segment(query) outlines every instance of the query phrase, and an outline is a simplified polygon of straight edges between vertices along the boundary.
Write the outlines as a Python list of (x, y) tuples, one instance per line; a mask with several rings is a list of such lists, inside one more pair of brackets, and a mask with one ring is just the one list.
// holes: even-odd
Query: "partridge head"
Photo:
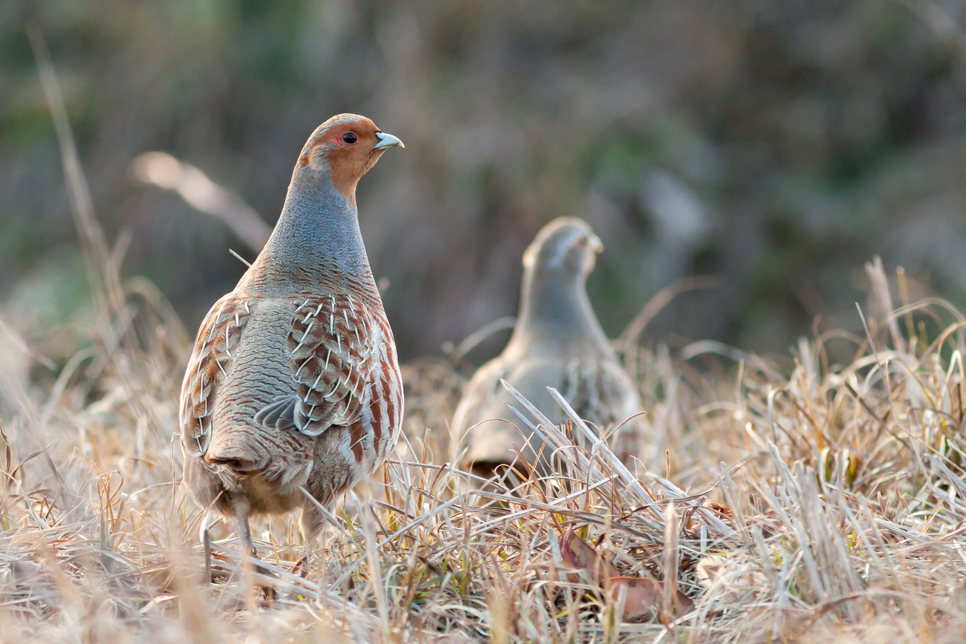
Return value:
[(327, 178), (332, 184), (349, 201), (355, 205), (356, 187), (360, 178), (370, 170), (386, 150), (395, 147), (405, 147), (400, 139), (390, 134), (380, 131), (370, 119), (350, 114), (343, 114), (332, 118), (320, 125), (306, 143), (299, 158), (293, 177), (307, 176), (311, 182), (313, 177), (322, 182)]
[(180, 423), (186, 482), (199, 504), (235, 518), (244, 544), (253, 550), (247, 519), (253, 514), (276, 514), (299, 508), (307, 552), (323, 523), (319, 505), (330, 508), (342, 493), (384, 461), (398, 437), (403, 411), (403, 394), (394, 341), (373, 277), (359, 227), (356, 199), (356, 184), (388, 148), (403, 146), (399, 139), (381, 131), (368, 118), (342, 113), (317, 127), (299, 154), (280, 218), (263, 250), (233, 290), (215, 303), (200, 327), (182, 387)]
[(583, 419), (604, 430), (612, 430), (627, 419), (614, 443), (618, 454), (625, 460), (636, 454), (639, 429), (633, 417), (640, 412), (640, 402), (634, 382), (623, 369), (598, 322), (587, 295), (586, 281), (603, 246), (586, 222), (575, 218), (559, 218), (544, 226), (523, 255), (524, 272), (520, 310), (511, 339), (502, 354), (481, 367), (468, 384), (455, 413), (452, 429), (464, 454), (461, 464), (480, 475), (490, 477), (499, 466), (516, 463), (518, 450), (527, 462), (515, 464), (523, 469), (534, 468), (545, 475), (552, 472), (551, 448), (522, 425), (505, 404), (513, 401), (500, 382), (504, 378), (552, 420), (561, 424), (566, 418), (547, 390), (547, 386), (557, 389)]

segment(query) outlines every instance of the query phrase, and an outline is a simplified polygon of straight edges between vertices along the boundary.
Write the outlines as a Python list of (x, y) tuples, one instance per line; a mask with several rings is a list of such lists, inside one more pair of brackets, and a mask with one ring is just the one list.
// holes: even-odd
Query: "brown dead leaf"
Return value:
[(617, 577), (610, 579), (611, 596), (616, 602), (622, 588), (626, 591), (625, 597), (624, 612), (624, 617), (642, 617), (655, 615), (663, 603), (663, 585), (654, 579), (627, 577)]
[(608, 562), (592, 547), (577, 536), (572, 528), (568, 528), (562, 537), (560, 542), (561, 554), (565, 562), (574, 568), (585, 569), (598, 576), (619, 577), (620, 573), (613, 565)]
[(719, 502), (709, 499), (705, 499), (703, 505), (708, 508), (716, 512), (723, 517), (729, 519), (733, 520), (734, 516), (732, 510), (727, 506)]
[[(624, 617), (642, 617), (654, 615), (664, 609), (664, 589), (662, 583), (652, 578), (632, 577), (619, 577), (610, 579), (612, 597), (616, 600), (620, 589), (626, 589), (624, 612)], [(674, 606), (674, 616), (679, 617), (689, 612), (693, 607), (693, 601), (678, 589), (675, 589)]]
[[(609, 586), (612, 599), (616, 600), (622, 588), (625, 593), (624, 616), (629, 617), (644, 617), (656, 614), (664, 610), (664, 588), (662, 583), (652, 578), (642, 577), (621, 577), (616, 567), (609, 563), (591, 546), (575, 535), (573, 528), (568, 528), (560, 540), (561, 554), (565, 562), (572, 567), (589, 571), (596, 577), (602, 588)], [(690, 611), (693, 606), (692, 600), (680, 591), (676, 589), (674, 603), (674, 615), (680, 616)]]

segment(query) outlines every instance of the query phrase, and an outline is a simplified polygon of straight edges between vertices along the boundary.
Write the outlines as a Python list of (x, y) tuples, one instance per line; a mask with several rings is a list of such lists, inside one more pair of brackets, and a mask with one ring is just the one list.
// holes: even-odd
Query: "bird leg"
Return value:
[(304, 556), (297, 564), (295, 570), (297, 571), (301, 569), (301, 576), (306, 578), (310, 569), (312, 549), (314, 543), (319, 536), (324, 523), (324, 516), (321, 510), (313, 504), (310, 503), (302, 507), (300, 518), (300, 527), (304, 541)]
[(211, 545), (210, 541), (209, 528), (213, 514), (210, 510), (204, 518), (200, 527), (200, 536), (204, 550), (205, 562), (205, 584), (210, 586), (211, 580)]
[[(249, 514), (249, 508), (247, 503), (235, 503), (233, 507), (240, 537), (244, 546), (255, 561), (254, 562), (244, 561), (243, 566), (246, 570), (267, 576), (274, 577), (273, 573), (262, 566), (258, 560), (258, 555), (252, 539), (248, 518)], [(260, 587), (269, 601), (274, 600), (275, 596), (275, 590), (272, 586), (259, 584)]]
[(257, 559), (257, 551), (253, 543), (248, 518), (249, 509), (246, 504), (238, 503), (234, 505), (236, 522), (238, 527), (239, 536), (252, 557)]
[(297, 562), (295, 570), (300, 571), (299, 573), (303, 578), (307, 578), (310, 568), (312, 548), (312, 541), (306, 540), (304, 547), (304, 556)]

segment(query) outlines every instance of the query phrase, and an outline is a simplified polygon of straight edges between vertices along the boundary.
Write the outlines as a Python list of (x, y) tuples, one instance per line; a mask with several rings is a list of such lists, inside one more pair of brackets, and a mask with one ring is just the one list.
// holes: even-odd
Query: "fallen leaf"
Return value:
[(709, 499), (705, 499), (703, 505), (708, 508), (711, 509), (729, 519), (733, 519), (734, 517), (732, 510), (727, 506), (719, 502)]
[(560, 543), (561, 554), (565, 562), (574, 568), (585, 569), (598, 576), (619, 577), (620, 573), (613, 565), (608, 562), (592, 547), (577, 536), (571, 527), (562, 536)]
[[(615, 567), (604, 559), (600, 553), (577, 536), (571, 527), (562, 535), (560, 543), (561, 555), (566, 563), (575, 568), (587, 570), (595, 576), (603, 589), (609, 586), (612, 599), (616, 600), (623, 588), (625, 596), (624, 613), (625, 617), (640, 617), (651, 616), (664, 610), (664, 585), (651, 577), (623, 577)], [(675, 590), (673, 613), (677, 616), (685, 615), (693, 606), (692, 600), (679, 590)]]
[(624, 617), (641, 617), (655, 615), (663, 603), (663, 585), (654, 579), (627, 577), (617, 577), (610, 579), (612, 597), (616, 602), (619, 597), (621, 588), (625, 589)]

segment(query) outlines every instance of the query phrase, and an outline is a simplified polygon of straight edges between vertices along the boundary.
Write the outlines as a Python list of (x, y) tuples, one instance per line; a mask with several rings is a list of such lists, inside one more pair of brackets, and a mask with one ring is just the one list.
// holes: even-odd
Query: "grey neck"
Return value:
[(341, 282), (351, 282), (356, 286), (375, 286), (359, 226), (357, 206), (333, 186), (328, 175), (310, 168), (297, 168), (293, 176), (280, 217), (266, 245), (240, 283), (268, 295), (316, 287), (321, 283), (336, 286)]
[(527, 271), (524, 278), (520, 312), (511, 342), (534, 338), (566, 343), (571, 342), (588, 343), (604, 351), (610, 351), (610, 345), (594, 313), (586, 291), (586, 276), (573, 274), (565, 275), (539, 275), (534, 271)]

